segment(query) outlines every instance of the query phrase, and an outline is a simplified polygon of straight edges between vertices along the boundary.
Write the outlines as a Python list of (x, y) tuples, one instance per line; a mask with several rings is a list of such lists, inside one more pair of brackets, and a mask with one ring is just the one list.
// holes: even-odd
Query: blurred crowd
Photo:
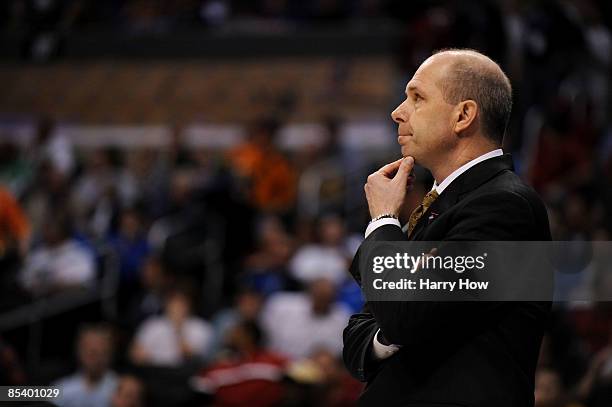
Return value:
[[(331, 120), (327, 127), (329, 143), (290, 156), (276, 147), (277, 121), (268, 118), (252, 124), (246, 141), (226, 151), (187, 150), (181, 141), (181, 131), (177, 127), (170, 148), (120, 151), (112, 148), (77, 151), (47, 118), (39, 123), (33, 144), (26, 147), (5, 140), (0, 146), (2, 161), (1, 215), (2, 311), (8, 313), (29, 304), (42, 302), (51, 310), (58, 301), (88, 293), (94, 297), (108, 281), (116, 281), (112, 300), (115, 312), (103, 312), (94, 307), (66, 310), (44, 322), (40, 368), (31, 372), (17, 360), (27, 352), (27, 334), (16, 329), (6, 335), (5, 345), (12, 358), (2, 368), (3, 379), (15, 383), (52, 382), (64, 388), (65, 405), (147, 405), (173, 405), (212, 402), (216, 405), (352, 405), (362, 385), (348, 376), (340, 361), (343, 329), (351, 312), (356, 312), (362, 304), (360, 290), (345, 271), (362, 237), (348, 232), (344, 219), (344, 173), (329, 162), (341, 163)], [(69, 368), (75, 341), (79, 369), (75, 375), (58, 377)]]
[[(126, 406), (211, 405), (226, 406), (353, 406), (362, 386), (348, 375), (341, 364), (342, 332), (350, 314), (359, 310), (364, 299), (346, 271), (369, 219), (361, 187), (366, 175), (385, 161), (346, 151), (339, 139), (340, 119), (323, 119), (326, 143), (290, 152), (279, 149), (276, 138), (283, 118), (270, 117), (248, 124), (247, 139), (226, 151), (186, 148), (182, 126), (175, 126), (169, 147), (120, 150), (113, 148), (76, 149), (49, 118), (39, 119), (34, 139), (28, 146), (3, 136), (0, 144), (0, 318), (33, 303), (44, 318), (34, 330), (26, 324), (0, 332), (0, 382), (7, 384), (57, 384), (63, 388), (62, 406)], [(500, 60), (515, 86), (515, 108), (504, 150), (513, 153), (517, 170), (545, 199), (555, 240), (609, 240), (612, 232), (612, 127), (609, 119), (611, 20), (605, 1), (518, 1), (464, 2), (336, 1), (123, 1), (101, 2), (47, 0), (43, 1), (9, 1), (2, 5), (1, 20), (26, 30), (28, 47), (38, 44), (42, 34), (104, 21), (138, 30), (167, 30), (183, 23), (213, 25), (229, 24), (241, 17), (297, 23), (393, 16), (403, 27), (398, 46), (398, 102), (415, 67), (435, 49), (453, 46), (474, 47)], [(612, 302), (557, 303), (542, 348), (536, 379), (536, 407), (608, 407), (612, 398)], [(416, 205), (433, 181), (426, 172), (419, 169), (410, 207)], [(389, 162), (398, 152), (389, 151)]]
[[(97, 292), (108, 278), (114, 276), (113, 312), (78, 305), (44, 321), (40, 361), (33, 372), (26, 359), (29, 330), (15, 329), (3, 335), (2, 381), (13, 384), (52, 383), (64, 388), (65, 405), (127, 406), (150, 405), (353, 405), (362, 385), (348, 376), (341, 363), (342, 331), (350, 314), (362, 306), (361, 292), (346, 271), (360, 241), (367, 218), (365, 203), (348, 214), (346, 207), (348, 184), (355, 181), (339, 165), (345, 160), (336, 141), (337, 122), (328, 122), (327, 144), (291, 153), (276, 148), (277, 121), (264, 119), (249, 127), (249, 138), (227, 151), (185, 150), (177, 128), (170, 148), (129, 150), (95, 149), (78, 152), (47, 118), (39, 123), (34, 144), (25, 148), (5, 140), (0, 146), (2, 165), (1, 214), (2, 311), (6, 313), (35, 302), (52, 308), (57, 299), (72, 295)], [(585, 406), (604, 406), (610, 395), (612, 356), (612, 307), (607, 303), (560, 305), (543, 346), (537, 378), (538, 406), (564, 406), (564, 400), (580, 401)], [(539, 192), (561, 201), (548, 200), (553, 229), (559, 240), (586, 239), (609, 240), (610, 229), (604, 225), (608, 211), (598, 212), (588, 204), (580, 190), (545, 182)], [(423, 192), (432, 180), (421, 173), (414, 193)], [(346, 224), (347, 217), (360, 218), (354, 231)], [(604, 183), (605, 173), (588, 182)], [(76, 347), (76, 365), (70, 363)]]

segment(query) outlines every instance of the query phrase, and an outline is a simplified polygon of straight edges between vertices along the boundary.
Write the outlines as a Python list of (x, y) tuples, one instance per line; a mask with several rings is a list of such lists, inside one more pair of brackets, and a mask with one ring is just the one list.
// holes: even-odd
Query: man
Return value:
[(81, 370), (75, 374), (62, 379), (55, 383), (62, 391), (62, 395), (57, 404), (63, 407), (79, 407), (83, 406), (96, 407), (105, 407), (109, 405), (117, 384), (117, 376), (110, 368), (113, 353), (112, 334), (110, 328), (104, 325), (89, 325), (82, 327), (78, 335), (77, 352)]
[(166, 294), (164, 314), (160, 316), (153, 316), (144, 321), (137, 330), (130, 351), (131, 362), (137, 365), (150, 365), (166, 367), (179, 367), (187, 363), (201, 359), (205, 356), (213, 340), (213, 330), (208, 322), (193, 314), (192, 296), (189, 287), (174, 287)]
[(71, 236), (71, 227), (67, 215), (57, 215), (53, 218), (47, 220), (44, 232), (42, 245), (30, 252), (27, 257), (19, 276), (22, 286), (34, 296), (38, 296), (82, 288), (91, 288), (96, 282), (96, 268), (94, 256), (87, 248)]
[(277, 350), (292, 359), (306, 358), (319, 348), (325, 348), (339, 357), (342, 349), (340, 334), (350, 313), (348, 309), (336, 300), (336, 286), (331, 280), (324, 278), (318, 278), (309, 284), (307, 293), (289, 292), (280, 292), (269, 297), (261, 313), (261, 321), (268, 340), (268, 347)]
[[(471, 50), (452, 50), (436, 53), (422, 64), (406, 87), (406, 99), (390, 115), (398, 125), (398, 140), (404, 158), (385, 166), (368, 177), (365, 191), (372, 220), (366, 231), (366, 242), (387, 241), (489, 241), (550, 240), (550, 230), (544, 205), (532, 189), (526, 186), (513, 171), (511, 156), (502, 154), (501, 147), (511, 110), (511, 84), (500, 67), (486, 56)], [(381, 302), (367, 302), (362, 312), (352, 316), (345, 330), (343, 355), (346, 366), (353, 375), (368, 384), (360, 399), (361, 405), (407, 406), (520, 407), (533, 406), (534, 372), (544, 325), (550, 309), (550, 303), (420, 302)], [(398, 216), (404, 203), (412, 169), (415, 162), (430, 170), (435, 180), (434, 186), (410, 217), (406, 234), (400, 226)], [(351, 267), (351, 273), (359, 281), (358, 252)]]

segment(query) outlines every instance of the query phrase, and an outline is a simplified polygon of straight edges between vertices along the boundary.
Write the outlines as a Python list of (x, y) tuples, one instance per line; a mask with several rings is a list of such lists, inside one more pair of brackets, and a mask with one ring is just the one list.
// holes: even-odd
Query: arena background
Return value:
[[(346, 373), (340, 360), (342, 327), (363, 301), (346, 270), (369, 220), (362, 187), (368, 173), (399, 156), (395, 128), (388, 114), (402, 100), (404, 88), (417, 66), (436, 49), (467, 46), (486, 53), (501, 64), (514, 85), (514, 110), (504, 149), (513, 154), (517, 172), (537, 189), (546, 202), (555, 240), (609, 240), (612, 232), (612, 135), (610, 125), (611, 5), (606, 1), (564, 0), (535, 1), (267, 0), (6, 0), (0, 6), (0, 384), (60, 385), (82, 405), (101, 406), (312, 406), (351, 406), (363, 387)], [(557, 303), (542, 349), (536, 380), (537, 407), (609, 407), (612, 402), (612, 308), (609, 303)], [(416, 206), (433, 179), (419, 168), (411, 206)], [(588, 288), (601, 280), (570, 281), (571, 287)]]

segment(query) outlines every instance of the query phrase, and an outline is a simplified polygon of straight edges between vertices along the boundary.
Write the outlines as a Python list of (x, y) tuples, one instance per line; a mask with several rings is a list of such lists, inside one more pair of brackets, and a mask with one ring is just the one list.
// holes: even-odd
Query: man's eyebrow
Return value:
[(413, 85), (409, 84), (410, 85), (406, 86), (406, 90), (404, 92), (406, 95), (407, 97), (410, 92), (422, 94), (423, 92), (417, 85)]

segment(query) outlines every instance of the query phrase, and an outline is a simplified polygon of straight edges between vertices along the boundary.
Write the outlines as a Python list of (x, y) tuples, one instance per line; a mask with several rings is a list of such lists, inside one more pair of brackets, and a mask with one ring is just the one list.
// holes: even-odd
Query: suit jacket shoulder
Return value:
[(547, 212), (543, 203), (537, 194), (513, 172), (512, 160), (509, 154), (501, 157), (489, 159), (471, 168), (455, 180), (440, 196), (421, 219), (411, 238), (415, 240), (458, 240), (493, 241), (550, 240), (550, 235)]

